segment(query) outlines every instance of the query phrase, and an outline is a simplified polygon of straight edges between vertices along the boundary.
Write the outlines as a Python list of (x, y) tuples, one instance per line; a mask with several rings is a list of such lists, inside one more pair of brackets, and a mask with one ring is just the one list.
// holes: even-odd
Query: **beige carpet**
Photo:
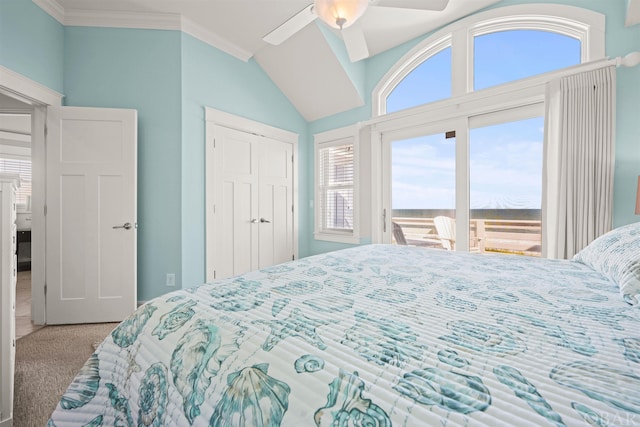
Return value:
[(16, 347), (16, 358), (14, 416), (13, 426), (18, 427), (44, 427), (62, 395), (76, 374), (94, 350), (94, 343), (103, 339), (116, 327), (117, 323), (105, 323), (105, 324), (50, 326), (45, 327), (17, 340)]

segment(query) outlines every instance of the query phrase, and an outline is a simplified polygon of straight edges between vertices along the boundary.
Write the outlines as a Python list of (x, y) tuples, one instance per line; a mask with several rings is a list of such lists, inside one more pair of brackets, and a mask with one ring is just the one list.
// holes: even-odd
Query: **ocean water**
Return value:
[[(471, 209), (469, 218), (476, 219), (520, 220), (541, 220), (541, 209)], [(455, 218), (455, 209), (395, 209), (391, 211), (393, 217), (431, 218), (438, 216), (446, 216)]]

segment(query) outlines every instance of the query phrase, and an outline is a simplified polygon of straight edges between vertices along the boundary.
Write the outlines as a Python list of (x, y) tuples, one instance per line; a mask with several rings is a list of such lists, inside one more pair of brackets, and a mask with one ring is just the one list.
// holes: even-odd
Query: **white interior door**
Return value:
[(70, 107), (48, 108), (47, 120), (46, 257), (46, 324), (87, 323), (121, 321), (136, 309), (137, 283), (136, 278), (137, 114), (135, 110)]
[(291, 260), (293, 256), (293, 195), (292, 186), (293, 156), (291, 144), (264, 138), (259, 144), (259, 205), (259, 269)]
[(215, 185), (216, 200), (215, 207), (215, 253), (216, 265), (215, 278), (228, 277), (256, 269), (258, 264), (257, 242), (258, 236), (252, 229), (257, 227), (258, 203), (258, 193), (257, 154), (254, 135), (222, 127), (216, 127), (215, 136), (215, 151), (214, 168), (216, 176)]
[(212, 216), (206, 222), (214, 226), (207, 229), (207, 248), (213, 251), (212, 256), (207, 255), (207, 280), (221, 279), (291, 260), (294, 254), (293, 183), (293, 144), (221, 126), (214, 126), (213, 130), (215, 142), (208, 161), (208, 171), (214, 178), (207, 183), (214, 188), (212, 206), (207, 208)]

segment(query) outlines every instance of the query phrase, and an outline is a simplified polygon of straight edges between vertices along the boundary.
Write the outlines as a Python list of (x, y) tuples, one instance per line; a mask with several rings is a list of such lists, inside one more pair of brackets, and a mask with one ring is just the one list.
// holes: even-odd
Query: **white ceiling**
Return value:
[[(306, 120), (311, 121), (364, 105), (361, 83), (352, 80), (351, 64), (345, 63), (345, 51), (336, 51), (336, 44), (330, 41), (332, 31), (339, 40), (340, 32), (329, 28), (318, 20), (313, 22), (279, 46), (272, 46), (263, 41), (263, 37), (309, 5), (314, 0), (36, 0), (32, 0), (64, 25), (168, 29), (181, 30), (244, 61), (254, 58)], [(451, 0), (442, 12), (394, 8), (370, 7), (359, 20), (371, 57), (500, 1), (496, 0)], [(627, 26), (640, 23), (640, 0), (627, 0)]]
[[(325, 25), (317, 20), (279, 46), (272, 46), (263, 41), (263, 37), (310, 4), (311, 0), (39, 0), (32, 0), (65, 25), (107, 26), (137, 28), (180, 29), (224, 51), (245, 61), (253, 57), (292, 103), (305, 119), (311, 121), (363, 105), (364, 100), (358, 86), (350, 77), (349, 64), (344, 63), (344, 52), (336, 52), (334, 43), (327, 39), (331, 31), (339, 38), (339, 31), (318, 28)], [(500, 1), (496, 0), (450, 0), (446, 8), (441, 12), (394, 8), (370, 7), (360, 20), (371, 57)], [(628, 0), (631, 8), (639, 0)]]

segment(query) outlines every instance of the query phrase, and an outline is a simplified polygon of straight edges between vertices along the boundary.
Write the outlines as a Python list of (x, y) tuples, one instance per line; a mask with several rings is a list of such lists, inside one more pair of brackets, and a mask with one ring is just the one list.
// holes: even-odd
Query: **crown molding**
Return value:
[(33, 0), (33, 4), (34, 3), (55, 19), (60, 23), (64, 25), (65, 13), (64, 7), (59, 3), (55, 0)]
[(157, 13), (112, 11), (77, 9), (65, 9), (55, 0), (34, 0), (32, 1), (65, 26), (125, 28), (181, 31), (194, 37), (209, 45), (214, 47), (245, 62), (249, 61), (253, 54), (209, 30), (195, 23), (179, 14), (167, 13)]
[(106, 11), (100, 11), (76, 9), (67, 9), (65, 13), (64, 26), (98, 27), (126, 28), (145, 29), (168, 30), (181, 30), (181, 18), (179, 14), (150, 13), (134, 12)]
[(182, 18), (182, 23), (181, 28), (183, 32), (192, 36), (218, 49), (243, 61), (246, 62), (254, 55), (249, 51), (245, 50), (235, 44), (199, 25), (186, 18)]

